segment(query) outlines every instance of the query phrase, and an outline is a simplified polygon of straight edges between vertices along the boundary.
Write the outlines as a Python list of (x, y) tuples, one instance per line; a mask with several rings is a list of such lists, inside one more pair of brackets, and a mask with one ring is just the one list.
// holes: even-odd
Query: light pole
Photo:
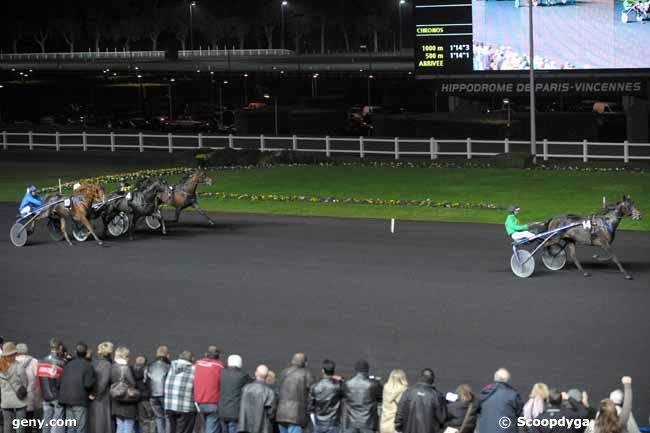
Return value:
[(243, 76), (244, 86), (244, 107), (247, 107), (248, 105), (248, 100), (247, 81), (248, 75), (246, 72)]
[[(277, 137), (278, 133), (278, 102), (277, 97), (274, 97), (274, 116), (275, 134)], [(263, 94), (265, 99), (270, 99), (272, 95), (267, 94)]]
[[(0, 124), (2, 121), (2, 106), (0, 103)], [(4, 87), (4, 86), (0, 84), (0, 89), (1, 91)], [(0, 100), (1, 102), (1, 98)]]
[(507, 127), (510, 128), (511, 124), (511, 116), (510, 101), (508, 98), (504, 98), (502, 102), (507, 108)]
[(139, 101), (141, 109), (144, 116), (144, 98), (142, 84), (141, 78), (142, 80), (142, 75), (138, 73), (137, 77), (138, 81), (138, 89)]
[(195, 1), (191, 1), (189, 4), (190, 25), (190, 49), (194, 51), (193, 38), (193, 7), (197, 5)]
[(312, 97), (318, 96), (317, 95), (317, 80), (319, 76), (318, 72), (312, 75)]
[(220, 128), (224, 129), (223, 128), (224, 126), (223, 123), (223, 96), (222, 85), (228, 85), (228, 80), (224, 80), (219, 82), (219, 99), (220, 119)]
[(173, 120), (173, 96), (172, 92), (173, 88), (173, 84), (175, 81), (174, 77), (170, 79), (169, 92), (169, 121)]
[(529, 89), (530, 99), (530, 149), (533, 156), (536, 154), (536, 129), (535, 106), (535, 88), (534, 65), (534, 48), (533, 15), (533, 0), (529, 0), (529, 60), (530, 64), (529, 71), (530, 91)]
[(406, 2), (406, 0), (399, 0), (399, 6), (398, 4), (399, 14), (399, 51), (401, 52), (403, 48), (403, 39), (402, 20), (403, 22), (402, 13), (402, 7)]
[(372, 71), (372, 63), (371, 52), (369, 46), (370, 45), (361, 45), (360, 48), (362, 49), (366, 49), (368, 53), (368, 65), (367, 88), (367, 103), (370, 108), (371, 105), (371, 84), (370, 80), (373, 78)]
[(284, 0), (281, 3), (281, 49), (285, 49), (285, 9), (288, 5), (288, 1)]

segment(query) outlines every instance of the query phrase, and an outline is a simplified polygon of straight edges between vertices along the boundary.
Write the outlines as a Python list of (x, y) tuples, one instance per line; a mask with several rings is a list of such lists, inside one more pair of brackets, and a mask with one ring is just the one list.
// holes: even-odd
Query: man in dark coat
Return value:
[(256, 380), (243, 388), (238, 426), (238, 431), (249, 433), (273, 433), (273, 422), (275, 418), (276, 408), (277, 404), (274, 392), (265, 382), (268, 372), (268, 367), (264, 365), (259, 365), (256, 370), (255, 375)]
[(309, 389), (313, 382), (310, 372), (305, 368), (306, 364), (306, 358), (304, 353), (295, 353), (292, 359), (290, 366), (283, 371), (280, 378), (280, 392), (276, 420), (279, 424), (280, 433), (302, 433), (303, 429), (307, 426), (309, 419), (307, 412)]
[(146, 379), (149, 384), (150, 392), (150, 405), (155, 418), (156, 428), (157, 433), (166, 433), (168, 418), (164, 408), (164, 389), (165, 383), (170, 367), (170, 359), (169, 348), (164, 345), (158, 347), (155, 361), (148, 367), (146, 375)]
[(231, 354), (227, 360), (227, 368), (222, 371), (220, 381), (220, 396), (219, 417), (222, 423), (222, 433), (237, 433), (237, 426), (239, 415), (241, 402), (242, 390), (246, 384), (250, 383), (252, 380), (248, 374), (242, 371), (243, 362), (241, 356), (236, 354)]
[[(562, 393), (555, 389), (551, 389), (549, 393), (548, 407), (537, 418), (541, 420), (545, 419), (549, 420), (553, 419), (557, 420), (557, 424), (552, 426), (548, 425), (534, 425), (529, 428), (530, 433), (578, 433), (579, 430), (584, 428), (578, 420), (587, 419), (588, 414), (587, 409), (578, 402), (567, 400), (567, 404), (563, 405)], [(565, 420), (559, 423), (560, 418)], [(571, 420), (571, 426), (568, 425)]]
[(523, 406), (521, 398), (518, 392), (509, 385), (510, 373), (505, 368), (501, 368), (495, 372), (494, 378), (494, 382), (484, 387), (481, 392), (480, 397), (480, 406), (479, 427), (480, 433), (518, 433), (517, 418), (522, 416)]
[(75, 427), (68, 427), (67, 433), (86, 433), (88, 416), (89, 396), (95, 384), (96, 379), (95, 372), (93, 367), (86, 357), (88, 348), (85, 343), (80, 342), (76, 346), (76, 357), (66, 364), (61, 373), (60, 382), (59, 397), (58, 401), (65, 409), (65, 417), (69, 420), (74, 420)]
[(356, 375), (344, 383), (343, 387), (344, 403), (346, 410), (346, 433), (370, 433), (378, 430), (379, 425), (378, 412), (378, 406), (381, 401), (382, 395), (382, 389), (380, 384), (368, 377), (369, 365), (365, 360), (356, 362), (355, 367)]
[(406, 390), (400, 400), (395, 420), (395, 431), (401, 433), (440, 433), (447, 417), (447, 407), (445, 398), (433, 385), (435, 377), (433, 370), (427, 368), (421, 371), (418, 383)]

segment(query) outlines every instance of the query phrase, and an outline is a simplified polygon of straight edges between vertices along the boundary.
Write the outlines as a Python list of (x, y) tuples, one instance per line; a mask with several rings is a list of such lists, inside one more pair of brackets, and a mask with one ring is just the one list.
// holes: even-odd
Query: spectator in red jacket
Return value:
[(195, 364), (194, 393), (194, 400), (198, 406), (204, 419), (205, 429), (205, 433), (221, 433), (221, 428), (218, 413), (218, 406), (220, 398), (220, 380), (224, 365), (219, 359), (220, 355), (220, 350), (215, 346), (209, 346), (204, 358), (198, 360)]

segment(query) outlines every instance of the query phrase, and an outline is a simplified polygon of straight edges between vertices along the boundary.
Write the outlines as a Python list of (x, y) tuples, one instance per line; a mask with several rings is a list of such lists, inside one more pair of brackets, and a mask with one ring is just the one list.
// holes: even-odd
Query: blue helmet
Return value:
[(29, 185), (27, 189), (27, 190), (29, 193), (33, 193), (36, 192), (36, 187), (33, 185)]

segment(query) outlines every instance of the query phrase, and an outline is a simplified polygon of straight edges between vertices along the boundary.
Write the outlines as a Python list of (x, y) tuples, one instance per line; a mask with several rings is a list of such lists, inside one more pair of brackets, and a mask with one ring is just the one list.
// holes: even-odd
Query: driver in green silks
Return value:
[(505, 228), (508, 235), (515, 241), (528, 238), (529, 239), (535, 236), (535, 234), (530, 232), (528, 224), (520, 224), (518, 217), (520, 209), (517, 205), (510, 205), (507, 210), (508, 211), (508, 215), (505, 221)]

